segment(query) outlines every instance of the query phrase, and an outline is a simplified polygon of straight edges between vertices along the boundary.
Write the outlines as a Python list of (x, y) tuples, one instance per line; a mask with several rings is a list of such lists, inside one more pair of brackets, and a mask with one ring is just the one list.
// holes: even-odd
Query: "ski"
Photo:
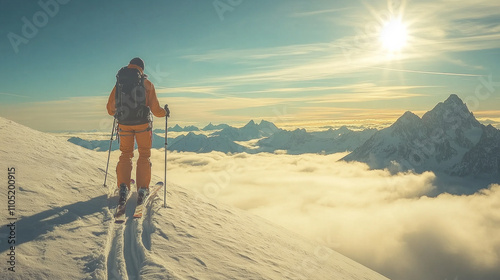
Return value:
[(142, 203), (137, 205), (133, 217), (136, 218), (141, 218), (146, 210), (147, 206), (157, 194), (159, 190), (163, 187), (163, 182), (157, 182), (152, 188), (151, 186), (148, 194), (142, 201)]
[(128, 192), (126, 200), (124, 204), (122, 205), (118, 205), (114, 216), (115, 218), (115, 223), (119, 223), (120, 224), (125, 222), (126, 218), (125, 214), (126, 210), (126, 205), (132, 194), (132, 191), (135, 187), (135, 181), (132, 179), (131, 179), (129, 192)]

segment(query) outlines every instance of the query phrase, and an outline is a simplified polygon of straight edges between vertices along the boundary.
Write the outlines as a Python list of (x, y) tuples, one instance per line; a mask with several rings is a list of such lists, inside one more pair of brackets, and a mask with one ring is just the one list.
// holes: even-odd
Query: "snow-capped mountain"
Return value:
[[(197, 127), (195, 126), (189, 126), (181, 127), (181, 126), (177, 124), (173, 127), (168, 128), (169, 131), (174, 132), (188, 132), (197, 131), (201, 130)], [(157, 129), (153, 132), (159, 133), (163, 133), (166, 131), (163, 129)]]
[(214, 125), (210, 122), (208, 125), (201, 129), (204, 131), (221, 130), (228, 127), (230, 126), (226, 124), (222, 124)]
[(270, 136), (279, 130), (273, 123), (263, 120), (257, 125), (252, 119), (251, 121), (241, 128), (227, 127), (219, 131), (212, 133), (211, 136), (223, 136), (228, 138), (234, 141), (246, 141)]
[[(358, 161), (367, 163), (373, 168), (394, 168), (402, 170), (414, 170), (418, 172), (428, 170), (458, 175), (481, 175), (496, 176), (500, 174), (498, 167), (499, 154), (490, 153), (498, 150), (500, 138), (497, 130), (490, 126), (486, 127), (478, 122), (460, 98), (453, 93), (447, 100), (438, 104), (430, 111), (424, 114), (421, 118), (411, 112), (407, 112), (403, 115), (391, 126), (376, 133), (361, 146), (342, 159), (346, 161)], [(489, 154), (487, 158), (478, 155), (478, 154)]]
[[(14, 280), (29, 279), (173, 279), (316, 279), (320, 280), (347, 279), (388, 280), (379, 274), (318, 243), (310, 241), (247, 212), (233, 208), (167, 181), (167, 207), (163, 208), (163, 200), (159, 198), (154, 199), (141, 220), (131, 218), (136, 198), (135, 191), (127, 206), (127, 221), (123, 224), (114, 224), (113, 213), (117, 200), (114, 172), (109, 172), (107, 188), (102, 186), (107, 153), (93, 151), (79, 147), (53, 135), (38, 132), (0, 117), (0, 169), (13, 174), (9, 182), (15, 189), (15, 197), (8, 198), (16, 204), (9, 203), (10, 221), (3, 215), (3, 223), (0, 229), (0, 253), (3, 257), (1, 278)], [(153, 181), (162, 180), (153, 173)], [(6, 240), (16, 240), (10, 245)]]
[(173, 127), (169, 128), (169, 131), (176, 132), (182, 132), (183, 130), (183, 128), (177, 124)]

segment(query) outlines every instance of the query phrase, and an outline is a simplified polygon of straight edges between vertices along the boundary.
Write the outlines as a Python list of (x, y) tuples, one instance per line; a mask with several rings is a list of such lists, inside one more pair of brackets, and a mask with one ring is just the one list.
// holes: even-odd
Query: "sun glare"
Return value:
[(382, 31), (380, 35), (380, 40), (382, 44), (383, 48), (391, 52), (397, 52), (402, 50), (405, 46), (407, 42), (407, 37), (408, 37), (406, 25), (399, 19), (392, 19), (384, 24)]

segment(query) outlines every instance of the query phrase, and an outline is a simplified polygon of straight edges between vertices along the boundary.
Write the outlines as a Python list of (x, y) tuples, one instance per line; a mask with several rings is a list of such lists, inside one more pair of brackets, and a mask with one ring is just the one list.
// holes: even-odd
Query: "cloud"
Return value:
[(208, 86), (203, 87), (201, 86), (188, 86), (186, 87), (176, 87), (160, 88), (156, 88), (156, 93), (159, 95), (164, 94), (187, 93), (192, 93), (205, 94), (211, 96), (215, 96), (219, 95), (217, 93), (221, 91), (224, 87)]
[(28, 98), (28, 96), (24, 95), (14, 94), (10, 93), (0, 92), (0, 95), (9, 96), (15, 97)]
[(335, 13), (343, 12), (352, 8), (347, 7), (345, 8), (325, 9), (312, 11), (304, 12), (298, 12), (291, 15), (293, 17), (305, 17), (316, 16), (324, 14), (328, 14)]
[(317, 54), (323, 52), (331, 47), (331, 43), (312, 43), (310, 44), (300, 44), (284, 46), (263, 48), (241, 49), (223, 49), (210, 51), (202, 54), (192, 54), (183, 56), (183, 58), (196, 62), (205, 61), (229, 61), (233, 63), (248, 64), (254, 64), (258, 61), (264, 62), (269, 59), (280, 59), (288, 57), (295, 57), (299, 56), (303, 57)]
[(401, 72), (418, 73), (423, 74), (440, 75), (459, 76), (477, 77), (484, 76), (482, 75), (471, 74), (459, 73), (441, 72), (423, 71), (419, 71), (404, 69), (400, 69), (381, 67), (373, 67), (371, 68), (382, 70), (394, 71)]
[[(169, 181), (197, 191), (203, 195), (249, 211), (308, 238), (320, 242), (393, 279), (421, 280), (446, 279), (500, 279), (500, 203), (500, 184), (471, 195), (456, 195), (444, 194), (434, 197), (425, 196), (434, 189), (435, 174), (428, 172), (422, 174), (404, 173), (393, 175), (387, 170), (369, 170), (365, 164), (336, 162), (344, 154), (328, 155), (318, 155), (308, 154), (299, 156), (266, 154), (249, 155), (245, 154), (227, 155), (215, 152), (206, 154), (180, 153), (169, 153)], [(154, 151), (153, 162), (163, 162), (163, 156), (161, 151)], [(162, 174), (163, 164), (158, 164), (154, 173)]]

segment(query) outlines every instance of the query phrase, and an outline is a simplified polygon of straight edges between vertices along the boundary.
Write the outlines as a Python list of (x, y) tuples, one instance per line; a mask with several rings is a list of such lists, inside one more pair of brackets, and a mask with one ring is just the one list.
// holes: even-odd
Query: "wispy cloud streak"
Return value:
[(393, 68), (381, 67), (380, 67), (373, 66), (368, 68), (391, 71), (402, 72), (413, 73), (424, 74), (439, 75), (458, 76), (478, 77), (485, 76), (483, 75), (470, 74), (458, 73), (438, 72), (426, 71), (411, 70), (405, 69), (397, 69)]
[(24, 98), (28, 98), (28, 96), (16, 94), (8, 93), (4, 93), (0, 92), (0, 95), (9, 96)]

